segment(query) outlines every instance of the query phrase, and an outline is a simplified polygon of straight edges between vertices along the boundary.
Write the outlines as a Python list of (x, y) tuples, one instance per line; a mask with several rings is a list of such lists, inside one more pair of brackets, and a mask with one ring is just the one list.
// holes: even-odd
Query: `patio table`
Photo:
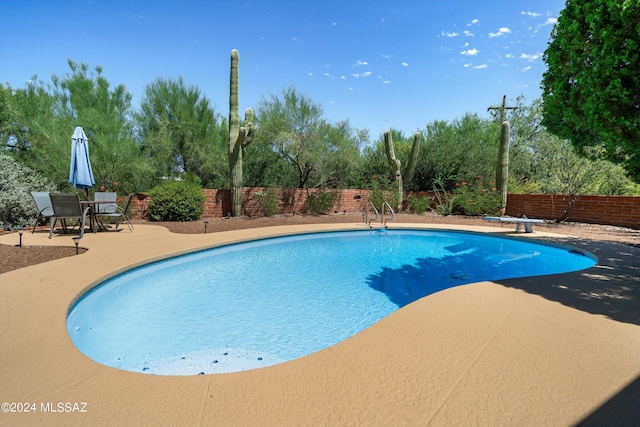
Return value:
[(113, 201), (102, 201), (89, 200), (85, 201), (80, 201), (81, 208), (82, 207), (90, 206), (90, 228), (92, 232), (96, 233), (99, 227), (106, 231), (107, 229), (101, 221), (99, 221), (96, 215), (96, 211), (97, 205), (104, 204), (113, 204)]

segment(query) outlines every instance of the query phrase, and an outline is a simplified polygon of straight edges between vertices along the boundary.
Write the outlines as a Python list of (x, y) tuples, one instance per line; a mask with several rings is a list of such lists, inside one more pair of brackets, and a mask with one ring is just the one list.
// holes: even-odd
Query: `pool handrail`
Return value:
[[(378, 210), (377, 210), (372, 201), (368, 201), (365, 207), (365, 215), (364, 213), (365, 219), (365, 224), (369, 225), (370, 226), (372, 221), (377, 221), (379, 214)], [(369, 206), (371, 206), (371, 207), (375, 213), (375, 218), (371, 220), (367, 219), (369, 218)]]
[(386, 225), (385, 214), (384, 216), (385, 210), (385, 206), (387, 206), (391, 214), (391, 216), (389, 219), (389, 220), (393, 220), (394, 218), (394, 212), (392, 208), (388, 202), (386, 201), (385, 201), (382, 206), (382, 215), (381, 222), (384, 227)]

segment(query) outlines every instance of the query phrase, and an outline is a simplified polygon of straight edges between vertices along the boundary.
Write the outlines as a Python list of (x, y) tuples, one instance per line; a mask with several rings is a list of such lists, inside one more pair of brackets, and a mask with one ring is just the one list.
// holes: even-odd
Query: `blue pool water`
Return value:
[(319, 233), (267, 239), (215, 248), (154, 263), (128, 271), (106, 281), (82, 296), (70, 310), (67, 321), (68, 332), (78, 350), (97, 362), (124, 370), (164, 375), (189, 375), (243, 371), (276, 364), (315, 352), (347, 339), (407, 304), (437, 291), (472, 282), (551, 274), (585, 269), (595, 264), (595, 257), (564, 248), (472, 233), (406, 230), (368, 231)]

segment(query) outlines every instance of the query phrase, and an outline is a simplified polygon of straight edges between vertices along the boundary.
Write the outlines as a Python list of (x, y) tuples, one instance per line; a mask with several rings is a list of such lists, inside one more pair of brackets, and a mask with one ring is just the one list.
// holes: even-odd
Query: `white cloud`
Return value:
[(390, 57), (390, 55), (388, 54), (384, 54), (381, 56), (385, 59), (389, 59)]
[(544, 27), (549, 25), (553, 25), (557, 23), (557, 18), (552, 17), (548, 17), (543, 23), (539, 24), (535, 27), (535, 32), (537, 32)]
[(441, 34), (443, 36), (445, 36), (451, 38), (458, 36), (458, 33), (454, 32), (446, 32), (442, 31)]
[(514, 55), (510, 53), (508, 53), (507, 55), (506, 53), (506, 58), (514, 58)]
[(315, 75), (311, 72), (310, 72), (307, 74), (311, 77), (312, 77)]
[(525, 67), (522, 71), (523, 72), (525, 72), (531, 69), (532, 67), (530, 66)]
[(381, 83), (385, 84), (389, 84), (392, 82), (389, 80), (385, 80)]
[(541, 53), (529, 54), (522, 53), (520, 56), (520, 59), (525, 59), (529, 61), (534, 61), (540, 58), (542, 55)]
[(521, 12), (522, 15), (526, 15), (531, 17), (535, 17), (540, 16), (540, 13), (533, 12), (529, 11), (526, 12), (524, 11)]
[(473, 65), (471, 64), (464, 63), (466, 64), (462, 65), (466, 68), (470, 67), (471, 66)]
[(342, 75), (341, 75), (340, 79), (342, 80), (346, 80), (346, 76)]
[(459, 52), (463, 55), (467, 55), (471, 56), (476, 55), (480, 52), (478, 50), (474, 48), (475, 49), (469, 49), (465, 51), (463, 51)]
[(467, 30), (464, 30), (463, 33), (464, 36), (468, 36), (473, 37), (474, 35), (473, 33)]
[(362, 61), (358, 60), (354, 65), (354, 67), (362, 66), (367, 65), (368, 65), (368, 62), (366, 61)]
[(557, 18), (552, 17), (548, 17), (544, 23), (539, 26), (540, 27), (548, 25), (553, 25), (557, 23)]
[(488, 65), (487, 64), (483, 64), (478, 66), (472, 67), (475, 69), (483, 69), (488, 68)]
[(352, 74), (353, 77), (358, 78), (364, 77), (368, 77), (373, 73), (370, 71), (366, 71), (368, 72), (360, 73), (356, 73)]
[(334, 79), (336, 78), (332, 75), (326, 72), (322, 74), (325, 75), (323, 76), (330, 78), (330, 79)]
[(491, 38), (505, 35), (511, 33), (511, 31), (510, 29), (505, 27), (501, 27), (496, 33), (489, 33), (489, 37)]
[(407, 67), (410, 65), (406, 62), (402, 62), (401, 64), (403, 67)]
[(479, 21), (478, 19), (474, 19), (468, 24), (467, 25), (467, 26), (471, 26), (478, 23)]

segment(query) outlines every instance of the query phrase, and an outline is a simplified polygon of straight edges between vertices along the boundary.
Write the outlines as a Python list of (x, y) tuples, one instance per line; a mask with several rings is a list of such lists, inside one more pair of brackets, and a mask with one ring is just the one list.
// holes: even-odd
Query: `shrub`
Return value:
[(190, 221), (199, 219), (204, 211), (204, 204), (206, 197), (200, 186), (194, 183), (179, 181), (168, 181), (154, 188), (148, 193), (152, 199), (149, 204), (147, 213), (150, 219), (158, 219), (166, 221)]
[(372, 203), (379, 212), (381, 213), (384, 202), (388, 202), (390, 206), (394, 207), (399, 205), (398, 194), (395, 190), (397, 184), (388, 177), (381, 178), (375, 175), (373, 175), (370, 181), (368, 180), (365, 181), (365, 188), (370, 190), (371, 193), (367, 201)]
[(425, 196), (411, 196), (408, 201), (410, 206), (414, 213), (419, 214), (423, 214), (430, 206), (430, 201), (429, 197)]
[(491, 182), (486, 182), (482, 180), (482, 176), (478, 176), (478, 180), (474, 182), (472, 181), (468, 182), (456, 183), (456, 188), (454, 191), (454, 206), (460, 210), (462, 214), (475, 216), (484, 215), (492, 215), (499, 214), (502, 200), (500, 192), (493, 186)]
[(256, 200), (262, 212), (262, 214), (268, 217), (277, 214), (279, 209), (280, 197), (280, 191), (275, 188), (267, 188), (266, 190), (262, 190), (255, 193)]
[(337, 200), (338, 194), (336, 191), (329, 191), (321, 189), (321, 190), (313, 192), (308, 193), (307, 198), (305, 202), (305, 206), (307, 210), (310, 214), (315, 215), (327, 214), (330, 210), (335, 204)]
[(10, 156), (0, 152), (0, 227), (3, 229), (14, 229), (27, 227), (32, 225), (38, 213), (35, 203), (32, 198), (30, 192), (34, 191), (55, 192), (57, 191), (55, 184), (42, 176), (31, 168), (21, 165)]

